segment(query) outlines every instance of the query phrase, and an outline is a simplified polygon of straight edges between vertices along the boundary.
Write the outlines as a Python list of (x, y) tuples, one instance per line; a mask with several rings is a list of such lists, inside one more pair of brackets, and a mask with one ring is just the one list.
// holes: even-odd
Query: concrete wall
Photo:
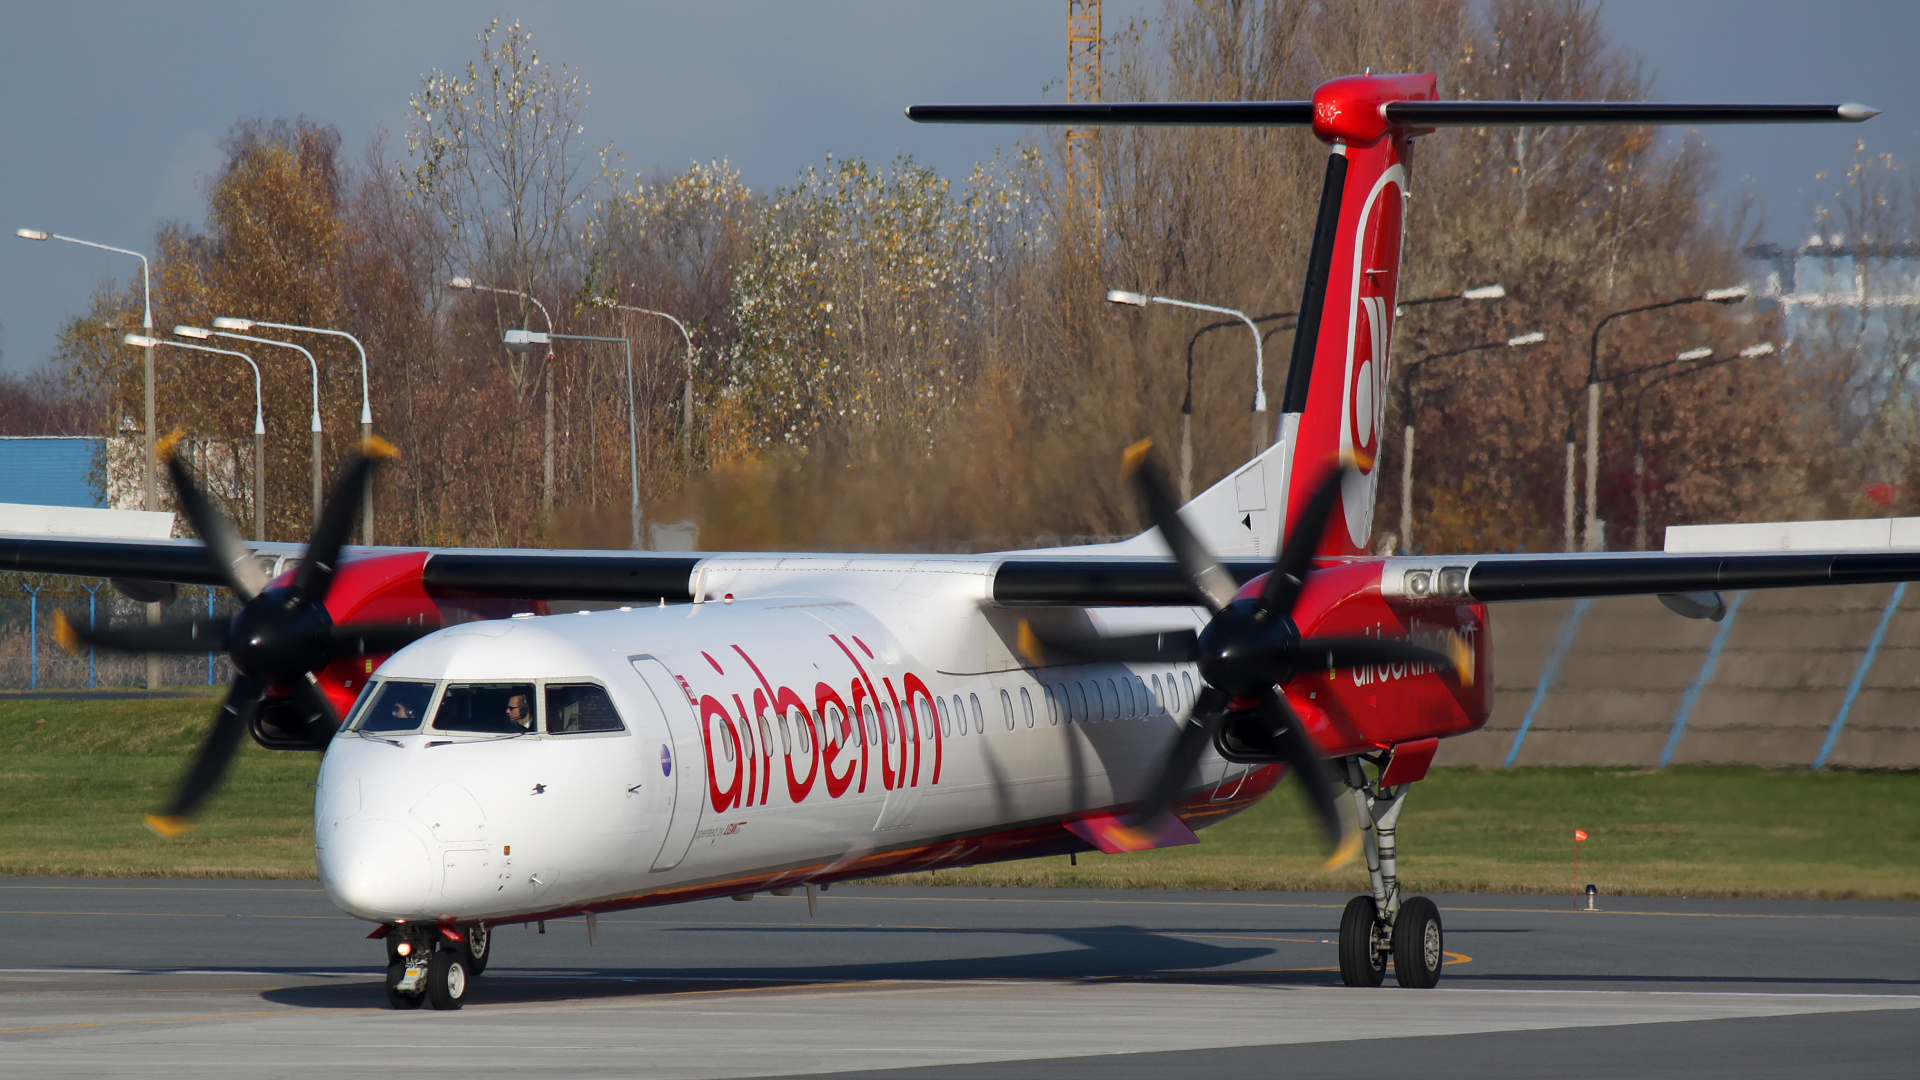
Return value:
[[(1895, 587), (1860, 587), (1751, 591), (1723, 624), (1681, 618), (1650, 596), (1590, 601), (1575, 623), (1577, 603), (1568, 601), (1491, 605), (1496, 694), (1494, 714), (1482, 732), (1442, 742), (1438, 764), (1498, 766), (1505, 761), (1538, 690), (1553, 647), (1571, 626), (1572, 639), (1513, 760), (1516, 765), (1657, 765), (1691, 689), (1698, 693), (1672, 754), (1673, 763), (1732, 763), (1807, 767), (1828, 735)], [(1826, 763), (1835, 766), (1920, 769), (1920, 588), (1910, 588), (1895, 611)], [(1710, 678), (1701, 681), (1703, 666), (1723, 625), (1727, 630)]]

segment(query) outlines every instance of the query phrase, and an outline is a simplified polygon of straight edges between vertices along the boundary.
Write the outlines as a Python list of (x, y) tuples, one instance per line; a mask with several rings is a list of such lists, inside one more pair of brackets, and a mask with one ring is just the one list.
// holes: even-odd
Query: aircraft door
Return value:
[(697, 718), (678, 679), (653, 655), (630, 656), (631, 665), (644, 681), (659, 706), (668, 730), (668, 741), (661, 745), (658, 761), (671, 796), (671, 818), (665, 837), (651, 867), (653, 871), (669, 870), (679, 865), (689, 850), (704, 809), (700, 738)]

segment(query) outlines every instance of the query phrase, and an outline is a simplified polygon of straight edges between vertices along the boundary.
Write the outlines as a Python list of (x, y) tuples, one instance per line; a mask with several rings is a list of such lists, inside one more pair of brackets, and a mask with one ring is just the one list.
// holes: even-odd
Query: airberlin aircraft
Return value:
[[(1331, 147), (1275, 443), (1181, 508), (1146, 445), (1131, 448), (1123, 462), (1155, 528), (1122, 544), (985, 555), (746, 554), (342, 548), (372, 469), (393, 448), (369, 443), (349, 462), (305, 549), (249, 548), (168, 453), (178, 503), (201, 540), (146, 542), (0, 537), (0, 568), (230, 587), (246, 601), (234, 618), (59, 632), (67, 643), (142, 652), (227, 652), (239, 674), (174, 799), (149, 824), (176, 834), (197, 814), (244, 737), (273, 749), (324, 750), (314, 809), (316, 864), (326, 893), (385, 943), (392, 1006), (455, 1008), (488, 961), (494, 926), (598, 913), (710, 897), (817, 887), (875, 875), (1083, 851), (1121, 852), (1196, 842), (1195, 831), (1250, 806), (1292, 771), (1303, 781), (1337, 860), (1364, 851), (1372, 888), (1347, 905), (1338, 940), (1347, 985), (1433, 987), (1441, 976), (1442, 919), (1430, 899), (1403, 896), (1395, 872), (1395, 821), (1443, 738), (1479, 729), (1491, 711), (1487, 602), (1920, 579), (1920, 555), (1881, 553), (1376, 557), (1368, 555), (1413, 138), (1450, 126), (1864, 121), (1873, 111), (1859, 107), (1439, 101), (1433, 74), (1336, 78), (1306, 101), (913, 107), (912, 120), (939, 122), (1305, 126)], [(608, 609), (548, 615), (548, 602), (586, 600)]]

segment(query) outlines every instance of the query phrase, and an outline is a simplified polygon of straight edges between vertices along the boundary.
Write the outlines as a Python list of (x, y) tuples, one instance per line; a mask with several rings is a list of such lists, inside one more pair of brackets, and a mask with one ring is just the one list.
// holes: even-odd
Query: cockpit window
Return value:
[(380, 683), (371, 701), (365, 705), (354, 727), (357, 731), (387, 733), (411, 732), (419, 729), (435, 687), (433, 683), (389, 679)]
[(546, 688), (546, 730), (550, 734), (624, 731), (624, 726), (605, 688), (590, 684), (549, 684)]
[(437, 731), (485, 734), (519, 735), (533, 731), (534, 724), (535, 690), (531, 683), (500, 683), (496, 684), (453, 684), (448, 686), (434, 717), (433, 726)]

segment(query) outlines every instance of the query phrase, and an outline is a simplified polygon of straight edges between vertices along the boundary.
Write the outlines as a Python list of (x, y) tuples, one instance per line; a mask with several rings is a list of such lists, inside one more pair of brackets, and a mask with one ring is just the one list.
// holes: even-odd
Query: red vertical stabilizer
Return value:
[(1282, 404), (1281, 435), (1290, 444), (1287, 531), (1328, 468), (1346, 460), (1358, 469), (1344, 488), (1335, 518), (1346, 526), (1327, 529), (1320, 553), (1329, 556), (1360, 555), (1368, 551), (1388, 378), (1408, 182), (1409, 138), (1425, 130), (1389, 123), (1385, 107), (1389, 102), (1436, 100), (1435, 75), (1341, 77), (1321, 85), (1313, 95), (1313, 130), (1331, 149), (1300, 310), (1302, 314)]

